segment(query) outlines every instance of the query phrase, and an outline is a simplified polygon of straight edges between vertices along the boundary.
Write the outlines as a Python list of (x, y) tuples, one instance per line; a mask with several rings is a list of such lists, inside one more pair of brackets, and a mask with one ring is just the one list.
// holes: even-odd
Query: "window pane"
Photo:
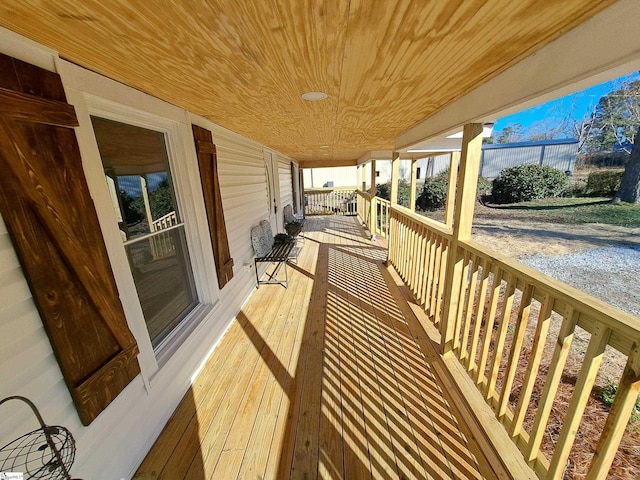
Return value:
[(184, 229), (175, 200), (168, 160), (164, 133), (96, 117), (91, 117), (104, 168), (106, 180), (129, 262), (149, 333), (154, 348), (158, 346), (198, 303), (185, 238)]
[(164, 230), (127, 243), (125, 247), (152, 343), (155, 348), (179, 323), (182, 319), (197, 303), (191, 270), (189, 266), (183, 225)]

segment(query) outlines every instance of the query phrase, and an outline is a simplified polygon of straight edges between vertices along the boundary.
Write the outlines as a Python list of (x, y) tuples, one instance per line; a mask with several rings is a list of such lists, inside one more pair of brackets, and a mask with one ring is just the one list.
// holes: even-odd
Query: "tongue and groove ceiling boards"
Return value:
[[(57, 50), (61, 57), (191, 111), (305, 163), (355, 160), (370, 150), (392, 150), (396, 136), (608, 6), (614, 0), (326, 0), (134, 0), (3, 0), (0, 4), (0, 25)], [(316, 102), (301, 100), (302, 92), (325, 91), (329, 98)]]

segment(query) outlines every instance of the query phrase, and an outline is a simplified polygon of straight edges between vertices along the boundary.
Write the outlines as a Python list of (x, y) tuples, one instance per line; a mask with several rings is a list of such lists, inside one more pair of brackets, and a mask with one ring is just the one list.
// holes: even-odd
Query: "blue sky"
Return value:
[(498, 119), (494, 127), (494, 132), (501, 130), (506, 126), (517, 123), (520, 123), (525, 129), (536, 123), (544, 121), (548, 121), (555, 124), (560, 123), (568, 116), (575, 119), (579, 119), (590, 113), (592, 109), (598, 102), (601, 97), (611, 91), (617, 89), (622, 82), (640, 78), (638, 71), (634, 73), (615, 79), (540, 105), (532, 107), (526, 110)]

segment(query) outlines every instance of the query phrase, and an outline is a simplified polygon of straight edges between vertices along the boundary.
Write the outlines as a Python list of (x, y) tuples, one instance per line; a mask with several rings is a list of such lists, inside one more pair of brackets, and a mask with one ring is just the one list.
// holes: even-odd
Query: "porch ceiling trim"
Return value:
[(299, 160), (298, 163), (300, 168), (318, 168), (329, 167), (352, 166), (356, 166), (358, 162), (354, 159), (316, 159), (312, 160)]

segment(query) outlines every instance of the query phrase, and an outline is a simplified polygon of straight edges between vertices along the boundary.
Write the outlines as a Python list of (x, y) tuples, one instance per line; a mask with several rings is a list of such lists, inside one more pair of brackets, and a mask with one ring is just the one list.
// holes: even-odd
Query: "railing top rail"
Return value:
[(303, 193), (329, 193), (335, 191), (346, 191), (355, 192), (357, 191), (356, 187), (317, 187), (315, 188), (305, 188)]
[(432, 219), (418, 214), (405, 207), (397, 205), (390, 206), (392, 212), (405, 216), (416, 222), (436, 231), (451, 240), (453, 234), (453, 230), (445, 225)]
[(176, 211), (174, 210), (155, 220), (152, 222), (158, 222), (171, 217), (176, 217)]
[(601, 322), (617, 334), (618, 340), (613, 346), (629, 356), (631, 347), (634, 342), (640, 345), (640, 319), (607, 303), (571, 286), (554, 279), (515, 260), (490, 249), (471, 240), (458, 242), (461, 247), (475, 255), (489, 259), (507, 272), (533, 285), (539, 290), (571, 306), (590, 318)]
[(356, 193), (366, 199), (370, 201), (372, 197), (369, 193), (363, 192), (359, 190), (357, 190)]

